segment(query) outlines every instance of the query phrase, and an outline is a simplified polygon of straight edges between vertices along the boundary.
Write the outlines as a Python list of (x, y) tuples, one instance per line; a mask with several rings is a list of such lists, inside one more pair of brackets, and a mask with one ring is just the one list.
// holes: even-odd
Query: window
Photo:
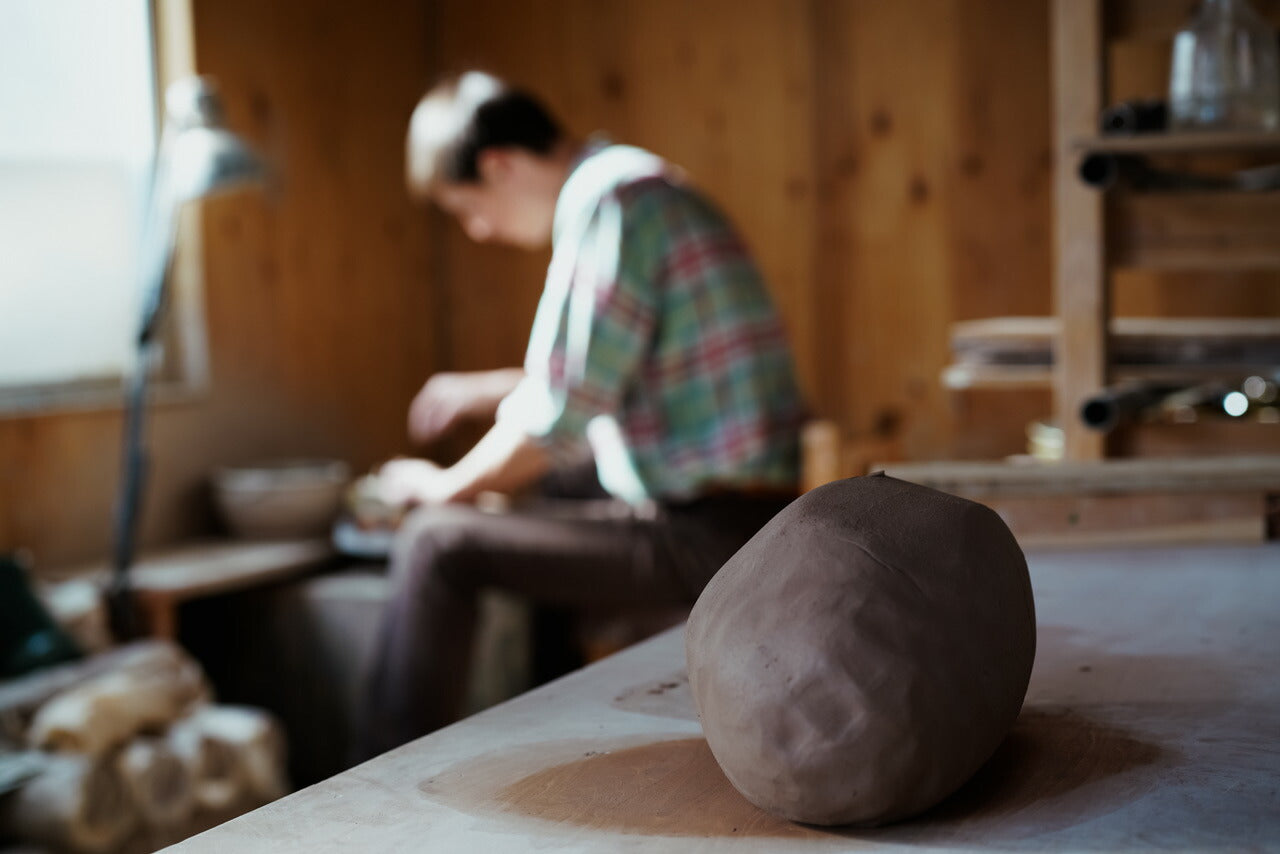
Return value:
[(158, 134), (157, 76), (150, 0), (0, 0), (0, 117), (0, 286), (0, 411), (16, 412), (118, 403), (121, 377), (133, 367), (141, 294), (137, 263), (150, 168)]

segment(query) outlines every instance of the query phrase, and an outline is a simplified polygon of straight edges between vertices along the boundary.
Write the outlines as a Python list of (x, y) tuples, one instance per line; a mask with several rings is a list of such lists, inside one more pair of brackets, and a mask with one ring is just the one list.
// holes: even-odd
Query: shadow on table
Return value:
[(996, 846), (1089, 821), (1120, 808), (1156, 784), (1155, 776), (1130, 773), (1159, 759), (1162, 751), (1112, 726), (1104, 725), (1071, 711), (1034, 709), (1025, 711), (1014, 730), (988, 763), (958, 792), (921, 818), (883, 828), (822, 828), (796, 824), (775, 817), (753, 806), (732, 787), (717, 765), (704, 738), (685, 737), (640, 743), (603, 743), (586, 740), (536, 745), (453, 767), (420, 785), (423, 794), (466, 811), (515, 815), (594, 832), (663, 836), (800, 838), (836, 842), (853, 838), (872, 843), (938, 844), (965, 842)]
[(1122, 809), (1159, 785), (1158, 775), (1141, 771), (1165, 758), (1166, 750), (1138, 739), (1126, 731), (1064, 708), (1025, 708), (1009, 736), (982, 768), (953, 795), (917, 819), (887, 827), (847, 833), (867, 840), (898, 843), (979, 843), (988, 847), (1057, 832)]

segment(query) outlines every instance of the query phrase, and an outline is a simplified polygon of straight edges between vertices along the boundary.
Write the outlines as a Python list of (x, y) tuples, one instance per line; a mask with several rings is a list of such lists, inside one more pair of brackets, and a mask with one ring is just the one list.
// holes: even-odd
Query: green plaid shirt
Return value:
[(690, 188), (659, 158), (633, 147), (589, 147), (563, 186), (556, 207), (552, 258), (527, 349), (524, 380), (499, 408), (499, 419), (517, 424), (563, 463), (580, 456), (586, 442), (594, 455), (602, 484), (615, 496), (634, 502), (649, 498), (688, 499), (710, 488), (794, 486), (798, 478), (798, 435), (803, 408), (784, 331), (758, 269), (731, 225), (710, 202)]

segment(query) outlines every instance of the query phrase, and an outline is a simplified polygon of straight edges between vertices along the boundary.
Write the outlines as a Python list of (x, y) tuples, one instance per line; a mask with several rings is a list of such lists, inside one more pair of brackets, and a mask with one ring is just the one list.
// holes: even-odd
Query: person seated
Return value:
[[(406, 148), (409, 191), (452, 215), (472, 239), (552, 251), (522, 369), (432, 376), (410, 406), (409, 430), (417, 440), (429, 441), (467, 419), (493, 417), (493, 426), (458, 462), (444, 468), (424, 459), (395, 459), (379, 472), (385, 501), (418, 505), (398, 533), (391, 557), (392, 592), (378, 641), (362, 720), (363, 751), (370, 756), (450, 723), (460, 711), (481, 589), (497, 587), (542, 603), (566, 607), (690, 605), (720, 566), (798, 493), (800, 428), (804, 410), (784, 329), (757, 265), (727, 218), (677, 170), (652, 153), (600, 139), (574, 140), (535, 98), (486, 73), (472, 71), (447, 79), (427, 93), (412, 115)], [(515, 493), (532, 489), (563, 498), (490, 514), (472, 503), (482, 492)]]

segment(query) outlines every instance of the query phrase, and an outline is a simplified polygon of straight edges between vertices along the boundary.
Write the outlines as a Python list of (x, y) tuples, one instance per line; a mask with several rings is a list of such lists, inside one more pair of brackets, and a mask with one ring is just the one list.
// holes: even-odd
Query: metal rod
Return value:
[(148, 334), (139, 339), (137, 363), (131, 377), (126, 404), (122, 451), (122, 482), (116, 509), (111, 583), (108, 592), (109, 616), (113, 633), (118, 640), (130, 640), (141, 633), (133, 592), (129, 579), (129, 571), (135, 555), (138, 523), (144, 495), (149, 462), (144, 443), (144, 426), (152, 340)]

